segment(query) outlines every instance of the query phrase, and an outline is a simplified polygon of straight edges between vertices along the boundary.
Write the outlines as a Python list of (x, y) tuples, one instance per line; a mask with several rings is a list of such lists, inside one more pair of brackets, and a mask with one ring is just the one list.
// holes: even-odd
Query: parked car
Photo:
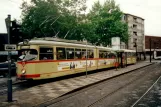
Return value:
[[(9, 74), (8, 67), (9, 69), (8, 65), (8, 61), (4, 62), (0, 62), (0, 75), (3, 75), (1, 76), (5, 77)], [(11, 73), (12, 77), (14, 75), (16, 75), (16, 63), (12, 61), (11, 62)]]

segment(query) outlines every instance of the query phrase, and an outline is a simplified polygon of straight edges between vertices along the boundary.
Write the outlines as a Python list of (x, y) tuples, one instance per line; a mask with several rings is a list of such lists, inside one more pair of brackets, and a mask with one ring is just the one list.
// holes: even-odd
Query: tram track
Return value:
[(133, 103), (131, 107), (135, 107), (144, 97), (148, 94), (157, 83), (161, 78), (161, 75), (154, 83), (154, 85), (153, 83), (149, 89), (148, 87), (148, 89), (138, 100)]
[[(94, 102), (88, 106), (86, 107), (92, 107), (96, 105), (104, 100), (108, 97), (109, 97), (117, 92), (122, 89), (137, 81), (140, 77), (146, 76), (149, 74), (143, 74), (143, 73), (139, 76), (134, 76), (138, 78), (133, 79), (129, 82), (122, 86), (116, 89), (112, 92), (108, 94), (107, 94), (101, 98)], [(132, 107), (133, 107), (133, 106), (132, 105)]]
[[(96, 101), (93, 102), (86, 107), (91, 107), (95, 105), (108, 97), (113, 94), (120, 90), (136, 81), (140, 78), (149, 74), (144, 73), (146, 72), (152, 68), (154, 68), (157, 66), (155, 65), (151, 65), (149, 66), (135, 70), (131, 72), (121, 75), (115, 78), (111, 78), (114, 80), (118, 80), (116, 79), (119, 78), (122, 76), (127, 75), (124, 78), (126, 77), (128, 80), (130, 75), (131, 77), (131, 79), (126, 84), (119, 86), (121, 87), (116, 88), (111, 92), (103, 96)], [(76, 93), (75, 91), (71, 92), (68, 93), (64, 95), (59, 98), (56, 99), (52, 101), (46, 102), (45, 104), (37, 105), (40, 106), (44, 105), (47, 106), (45, 105), (49, 106), (55, 104), (60, 103), (66, 100), (67, 99), (69, 99), (84, 92), (84, 91), (88, 91), (94, 89), (94, 88), (98, 88), (101, 85), (105, 83), (98, 83), (96, 84), (95, 84), (91, 86), (87, 87), (84, 90), (83, 88), (81, 92), (81, 90), (76, 90)], [(108, 81), (106, 81), (107, 83), (110, 82), (111, 79), (108, 79)]]

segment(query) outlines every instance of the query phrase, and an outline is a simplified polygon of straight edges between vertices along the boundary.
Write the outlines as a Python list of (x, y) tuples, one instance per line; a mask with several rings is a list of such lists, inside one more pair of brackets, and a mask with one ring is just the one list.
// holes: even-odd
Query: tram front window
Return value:
[(30, 49), (22, 49), (24, 50), (20, 50), (19, 53), (18, 61), (28, 61), (36, 59), (38, 54), (37, 51), (38, 50)]

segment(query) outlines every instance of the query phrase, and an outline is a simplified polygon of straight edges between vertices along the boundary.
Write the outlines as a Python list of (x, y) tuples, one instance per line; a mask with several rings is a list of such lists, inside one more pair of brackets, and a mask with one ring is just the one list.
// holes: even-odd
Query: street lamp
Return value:
[(87, 53), (88, 55), (87, 50), (87, 45), (88, 41), (85, 39), (82, 40), (85, 42), (86, 42), (86, 79), (88, 74), (87, 71), (87, 62), (88, 57)]
[[(8, 51), (8, 69), (9, 73), (7, 82), (8, 90), (8, 94), (7, 92), (8, 96), (7, 99), (8, 97), (8, 102), (12, 102), (12, 85), (11, 72), (11, 53), (12, 52)], [(5, 19), (6, 23), (7, 30), (8, 34), (8, 44), (10, 44), (10, 35), (11, 21), (11, 15), (7, 15), (9, 16)]]

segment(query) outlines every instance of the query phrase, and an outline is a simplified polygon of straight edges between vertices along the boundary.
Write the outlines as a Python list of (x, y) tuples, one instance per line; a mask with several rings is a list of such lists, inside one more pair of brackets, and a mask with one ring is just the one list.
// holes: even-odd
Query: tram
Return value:
[(126, 62), (126, 64), (132, 64), (136, 63), (136, 58), (134, 52), (135, 51), (127, 50), (123, 50), (115, 51), (110, 48), (97, 46), (93, 46), (93, 45), (81, 42), (75, 41), (66, 40), (51, 38), (46, 38), (48, 37), (44, 38), (39, 38), (33, 39), (29, 41), (25, 40), (25, 41), (18, 44), (18, 51), (19, 57), (17, 63), (17, 78), (20, 79), (30, 80), (30, 79), (34, 80), (45, 79), (63, 76), (82, 72), (89, 71), (93, 71), (93, 70), (106, 68), (115, 67), (115, 63), (117, 62), (119, 64)]

